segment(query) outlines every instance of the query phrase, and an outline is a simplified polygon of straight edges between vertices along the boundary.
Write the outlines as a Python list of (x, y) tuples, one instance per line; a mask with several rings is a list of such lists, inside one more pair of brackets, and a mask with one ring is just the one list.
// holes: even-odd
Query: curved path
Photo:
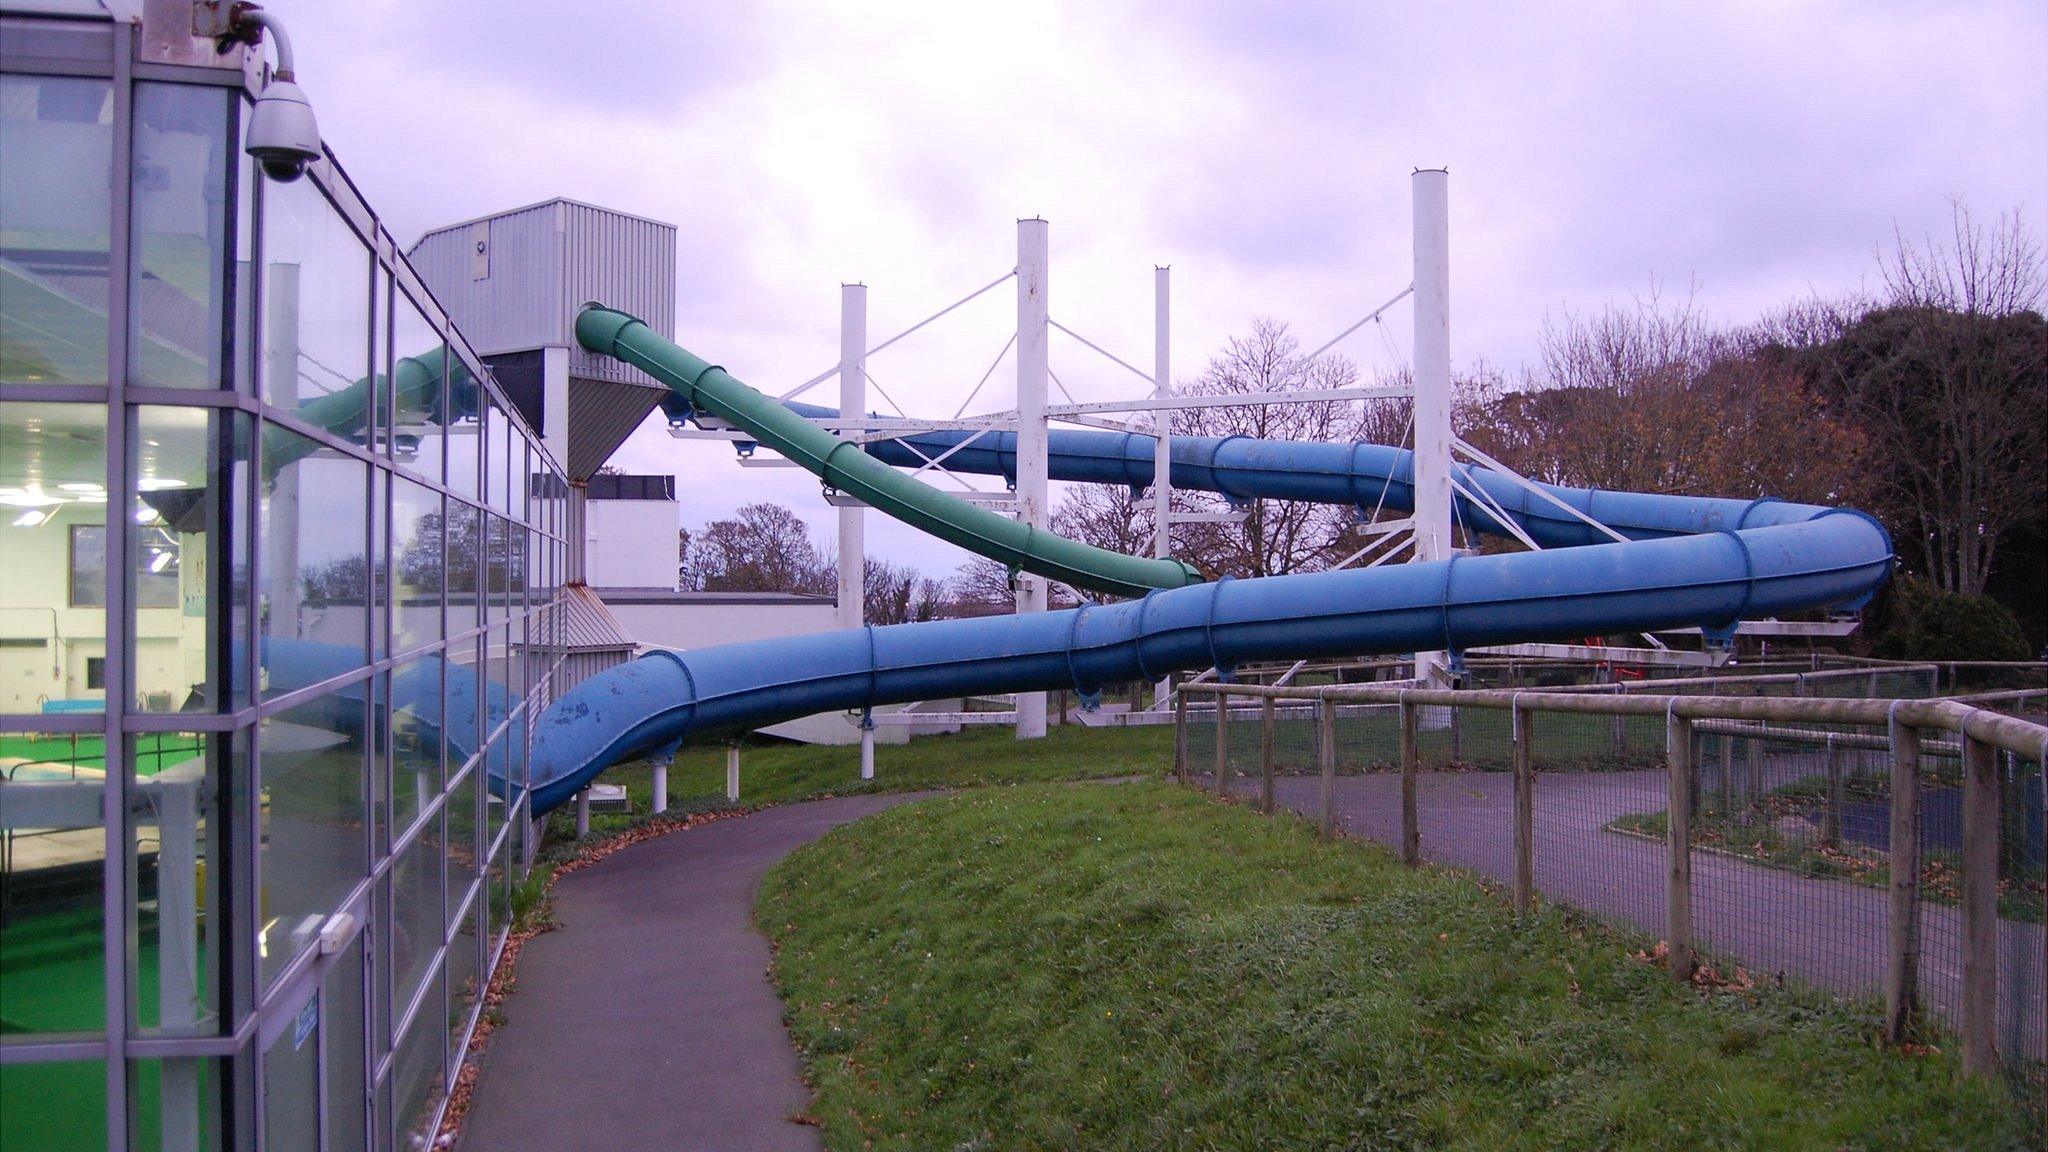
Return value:
[(811, 1097), (782, 1021), (782, 1004), (766, 976), (771, 950), (752, 922), (753, 904), (766, 871), (789, 852), (844, 823), (933, 793), (839, 798), (784, 806), (643, 841), (562, 879), (553, 894), (559, 928), (529, 941), (518, 962), (516, 994), (504, 1001), (508, 1024), (494, 1035), (460, 1145), (464, 1152), (537, 1149), (571, 1152), (822, 1149), (818, 1129), (788, 1119), (806, 1110)]

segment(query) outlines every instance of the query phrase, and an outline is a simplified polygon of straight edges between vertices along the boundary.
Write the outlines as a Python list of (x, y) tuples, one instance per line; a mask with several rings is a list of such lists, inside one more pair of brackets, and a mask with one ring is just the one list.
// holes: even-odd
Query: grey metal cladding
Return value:
[[(585, 301), (600, 301), (640, 317), (666, 337), (674, 337), (676, 297), (676, 228), (672, 225), (566, 199), (557, 199), (429, 231), (411, 251), (412, 262), (477, 350), (489, 354), (556, 345), (570, 348), (570, 374), (587, 380), (654, 385), (647, 376), (611, 358), (587, 352), (574, 343), (574, 314)], [(479, 260), (478, 242), (487, 246)]]
[(657, 384), (586, 378), (572, 374), (568, 389), (568, 426), (571, 432), (565, 471), (572, 480), (590, 477), (628, 437), (667, 392), (666, 388)]

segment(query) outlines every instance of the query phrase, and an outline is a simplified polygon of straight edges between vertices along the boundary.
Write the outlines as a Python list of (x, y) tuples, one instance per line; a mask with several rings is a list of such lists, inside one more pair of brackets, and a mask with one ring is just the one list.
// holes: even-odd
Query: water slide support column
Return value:
[[(1450, 416), (1449, 263), (1447, 169), (1423, 169), (1412, 174), (1414, 329), (1413, 343), (1414, 431), (1414, 562), (1444, 561), (1452, 555), (1451, 425)], [(1417, 652), (1415, 676), (1436, 686), (1448, 681), (1446, 652)]]
[[(1045, 220), (1035, 218), (1018, 221), (1016, 393), (1017, 439), (1015, 494), (1018, 518), (1039, 531), (1048, 528), (1048, 435), (1046, 411), (1049, 370), (1049, 310), (1047, 296), (1049, 266), (1049, 226)], [(1017, 693), (1016, 737), (1022, 740), (1046, 736), (1046, 692)], [(1015, 610), (1018, 614), (1041, 613), (1047, 609), (1047, 580), (1035, 575), (1020, 572), (1016, 580)]]
[[(839, 371), (841, 416), (856, 417), (866, 413), (866, 376), (865, 370), (867, 291), (865, 284), (854, 283), (841, 286), (841, 331)], [(865, 626), (864, 535), (865, 507), (857, 505), (838, 508), (838, 625), (842, 630)], [(860, 731), (860, 778), (872, 779), (874, 727), (864, 724)], [(849, 436), (849, 429), (840, 429), (841, 438)]]
[[(1171, 555), (1171, 506), (1170, 455), (1172, 413), (1163, 407), (1154, 411), (1155, 451), (1152, 492), (1154, 509), (1154, 555), (1160, 559)], [(1155, 266), (1155, 323), (1154, 396), (1162, 401), (1172, 396), (1170, 336), (1171, 320), (1170, 266)], [(1171, 691), (1171, 676), (1155, 683), (1153, 707), (1164, 708)]]

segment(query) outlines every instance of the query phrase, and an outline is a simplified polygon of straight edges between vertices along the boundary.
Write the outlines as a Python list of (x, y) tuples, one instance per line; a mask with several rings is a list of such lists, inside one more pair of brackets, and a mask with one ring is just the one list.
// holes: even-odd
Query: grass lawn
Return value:
[[(839, 795), (1157, 774), (1171, 770), (1174, 729), (1169, 725), (1110, 729), (1063, 725), (1050, 727), (1044, 740), (1018, 742), (1009, 727), (975, 726), (951, 735), (919, 737), (907, 745), (876, 745), (876, 779), (860, 781), (858, 746), (813, 746), (766, 739), (749, 740), (742, 748), (740, 805), (752, 807)], [(727, 807), (724, 746), (684, 748), (669, 769), (671, 811), (707, 810)], [(623, 831), (651, 811), (652, 765), (641, 761), (608, 769), (602, 781), (627, 786), (632, 814), (593, 814), (592, 835)], [(565, 804), (552, 815), (548, 833), (551, 840), (573, 836), (573, 804)]]
[(1453, 870), (1403, 868), (1387, 851), (1358, 842), (1319, 843), (1299, 819), (1266, 819), (1165, 784), (1027, 787), (975, 792), (895, 810), (841, 828), (773, 870), (755, 912), (778, 949), (776, 974), (817, 1095), (814, 1110), (831, 1148), (1992, 1148), (2030, 1146), (2040, 1139), (1997, 1084), (1963, 1083), (1951, 1055), (1888, 1053), (1874, 1045), (1875, 1012), (1788, 988), (1703, 992), (1629, 956), (1647, 943), (1547, 910), (1518, 925), (1501, 897)]

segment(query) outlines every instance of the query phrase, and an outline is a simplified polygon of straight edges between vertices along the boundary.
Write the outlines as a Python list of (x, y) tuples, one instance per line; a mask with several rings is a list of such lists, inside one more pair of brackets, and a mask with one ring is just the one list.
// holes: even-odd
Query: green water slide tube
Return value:
[(698, 409), (713, 414), (816, 475), (828, 486), (919, 530), (1006, 565), (1093, 592), (1125, 597), (1201, 583), (1201, 574), (1180, 560), (1138, 558), (1080, 543), (961, 501), (881, 462), (693, 354), (668, 341), (632, 315), (598, 305), (590, 305), (577, 317), (576, 334), (583, 347), (641, 368)]

